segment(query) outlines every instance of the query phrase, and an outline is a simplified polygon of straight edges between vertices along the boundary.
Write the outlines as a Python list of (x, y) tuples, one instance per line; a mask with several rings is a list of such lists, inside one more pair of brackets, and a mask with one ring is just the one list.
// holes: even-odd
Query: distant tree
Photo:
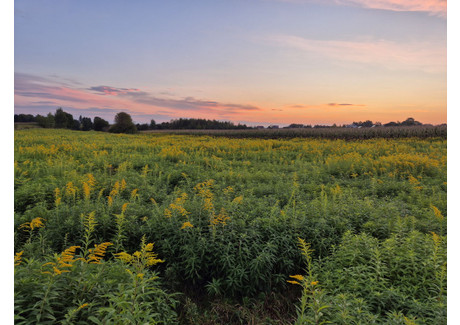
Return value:
[(44, 128), (48, 127), (46, 126), (47, 118), (43, 116), (38, 114), (36, 117), (36, 121), (38, 124), (40, 126)]
[(423, 124), (417, 121), (413, 118), (409, 117), (411, 118), (407, 118), (405, 121), (401, 122), (401, 125), (404, 126), (410, 126), (421, 125)]
[(33, 115), (29, 114), (15, 114), (14, 117), (14, 122), (36, 122), (36, 118)]
[[(75, 125), (74, 121), (73, 116), (72, 114), (65, 112), (67, 123), (66, 128), (70, 129), (74, 129)], [(77, 121), (79, 124), (78, 120)]]
[(356, 126), (367, 127), (371, 127), (373, 126), (373, 122), (371, 120), (367, 120), (363, 122), (361, 121), (357, 122), (353, 122)]
[(371, 127), (373, 126), (373, 122), (371, 120), (367, 120), (364, 122), (362, 122), (361, 126), (364, 127)]
[(137, 123), (139, 124), (136, 124), (136, 127), (138, 131), (142, 131), (149, 130), (149, 124), (145, 123), (141, 124)]
[[(58, 108), (54, 116), (55, 122), (55, 127), (58, 128), (67, 128), (67, 122), (68, 124), (67, 118), (67, 114), (61, 109), (63, 108)], [(72, 125), (73, 123), (73, 118), (72, 120)]]
[(99, 117), (95, 117), (93, 121), (93, 126), (95, 131), (102, 131), (106, 128), (110, 126), (109, 125), (108, 121), (105, 120)]
[(46, 119), (47, 119), (47, 123), (49, 128), (55, 128), (55, 118), (53, 114), (49, 113), (48, 112)]
[(54, 128), (55, 126), (55, 122), (54, 117), (50, 112), (46, 117), (41, 115), (38, 115), (35, 117), (36, 121), (39, 125), (40, 126), (44, 128)]
[(302, 124), (298, 124), (292, 123), (294, 124), (291, 124), (287, 127), (290, 128), (302, 128), (305, 126)]
[(73, 124), (71, 129), (74, 130), (80, 130), (81, 128), (81, 124), (79, 120), (73, 120), (72, 124)]
[(156, 128), (156, 124), (155, 120), (152, 119), (150, 122), (149, 129), (152, 130)]
[(137, 133), (137, 129), (130, 115), (124, 112), (119, 112), (115, 117), (115, 123), (109, 130), (109, 132), (116, 133), (131, 133), (129, 134)]
[(392, 122), (387, 123), (382, 126), (386, 127), (399, 126), (400, 124), (396, 122), (392, 121)]
[(84, 131), (88, 131), (92, 129), (93, 129), (93, 124), (90, 118), (86, 117), (81, 117), (80, 115), (81, 130)]

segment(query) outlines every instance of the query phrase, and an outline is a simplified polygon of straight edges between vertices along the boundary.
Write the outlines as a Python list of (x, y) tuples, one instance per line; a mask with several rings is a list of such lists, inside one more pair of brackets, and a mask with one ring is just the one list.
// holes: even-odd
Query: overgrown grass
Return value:
[[(15, 131), (15, 249), (23, 261), (15, 269), (15, 311), (18, 321), (43, 323), (71, 320), (76, 324), (122, 323), (130, 319), (189, 324), (252, 323), (305, 323), (326, 321), (339, 324), (395, 323), (442, 324), (446, 322), (446, 274), (447, 198), (446, 140), (441, 138), (372, 139), (351, 141), (324, 139), (234, 139), (222, 137), (147, 134), (127, 135), (42, 129)], [(138, 269), (128, 258), (148, 244), (155, 243), (155, 258), (163, 261)], [(73, 246), (78, 246), (73, 255), (76, 261), (61, 274), (42, 268), (47, 262), (57, 263), (60, 254)], [(89, 250), (103, 243), (110, 243), (98, 264), (88, 263)], [(305, 271), (304, 256), (297, 246), (299, 237), (309, 244), (309, 266)], [(304, 275), (308, 287), (289, 284), (290, 275)], [(298, 315), (294, 307), (303, 305)]]

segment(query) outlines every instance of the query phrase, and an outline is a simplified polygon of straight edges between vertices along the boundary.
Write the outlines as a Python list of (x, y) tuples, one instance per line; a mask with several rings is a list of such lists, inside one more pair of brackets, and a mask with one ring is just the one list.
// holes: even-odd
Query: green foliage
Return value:
[(115, 124), (110, 127), (109, 132), (116, 133), (125, 133), (132, 134), (137, 133), (137, 129), (130, 115), (124, 112), (121, 112), (116, 114), (115, 119)]
[[(15, 314), (18, 322), (29, 323), (59, 320), (66, 323), (129, 322), (135, 319), (139, 322), (160, 321), (172, 323), (177, 312), (182, 322), (215, 323), (284, 323), (292, 321), (343, 324), (395, 323), (414, 320), (418, 324), (444, 324), (446, 319), (446, 284), (447, 198), (446, 141), (439, 138), (350, 141), (319, 139), (262, 140), (139, 134), (130, 135), (60, 130), (31, 129), (15, 131), (15, 252), (23, 251), (24, 261), (16, 267)], [(72, 245), (81, 246), (77, 255), (86, 259), (96, 243), (113, 243), (101, 265), (75, 262), (71, 271), (52, 277), (41, 273), (41, 266)], [(125, 269), (132, 267), (111, 258), (112, 253), (137, 251), (144, 234), (146, 242), (155, 242), (155, 251), (164, 262), (150, 267), (143, 277), (136, 278)], [(288, 283), (289, 275), (307, 274), (309, 290)], [(304, 257), (296, 245), (298, 236), (309, 243), (308, 268), (304, 270)], [(21, 227), (37, 218), (43, 219), (43, 226), (32, 229)], [(294, 307), (300, 296), (303, 306), (298, 316)], [(177, 303), (167, 292), (181, 292)]]

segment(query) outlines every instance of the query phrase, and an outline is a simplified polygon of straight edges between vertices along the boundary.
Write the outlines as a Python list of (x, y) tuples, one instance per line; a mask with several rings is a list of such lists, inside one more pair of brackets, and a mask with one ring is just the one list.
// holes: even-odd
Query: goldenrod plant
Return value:
[[(447, 141), (440, 129), (431, 128), (423, 134), (415, 129), (392, 132), (386, 130), (344, 131), (340, 129), (311, 130), (243, 133), (183, 134), (156, 133), (132, 135), (36, 128), (14, 131), (14, 213), (15, 317), (18, 324), (72, 323), (77, 324), (181, 323), (186, 324), (290, 324), (304, 322), (342, 324), (445, 324), (447, 320)], [(300, 250), (298, 237), (306, 240)]]

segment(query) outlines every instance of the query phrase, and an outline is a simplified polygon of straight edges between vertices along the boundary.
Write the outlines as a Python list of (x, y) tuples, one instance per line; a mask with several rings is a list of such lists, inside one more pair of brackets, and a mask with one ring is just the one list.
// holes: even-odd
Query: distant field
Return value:
[[(15, 316), (18, 324), (64, 323), (69, 324), (125, 324), (127, 319), (135, 319), (137, 323), (176, 324), (318, 324), (324, 321), (334, 324), (447, 324), (447, 141), (444, 137), (347, 140), (298, 137), (318, 132), (365, 135), (388, 128), (366, 130), (328, 129), (225, 131), (178, 131), (183, 134), (146, 133), (130, 135), (50, 129), (15, 130), (14, 148), (15, 304)], [(230, 133), (237, 135), (297, 135), (292, 139), (267, 139), (214, 137)], [(397, 131), (432, 135), (446, 128), (404, 128)]]
[(39, 123), (33, 122), (15, 122), (14, 125), (14, 129), (20, 130), (21, 129), (42, 128), (37, 124)]
[(236, 138), (265, 138), (269, 139), (284, 138), (316, 138), (339, 139), (360, 139), (383, 138), (397, 138), (412, 137), (425, 138), (434, 137), (447, 138), (447, 126), (421, 126), (399, 127), (385, 127), (363, 128), (306, 128), (284, 129), (258, 129), (236, 130), (156, 130), (142, 131), (142, 133), (157, 133), (203, 135), (222, 136)]

